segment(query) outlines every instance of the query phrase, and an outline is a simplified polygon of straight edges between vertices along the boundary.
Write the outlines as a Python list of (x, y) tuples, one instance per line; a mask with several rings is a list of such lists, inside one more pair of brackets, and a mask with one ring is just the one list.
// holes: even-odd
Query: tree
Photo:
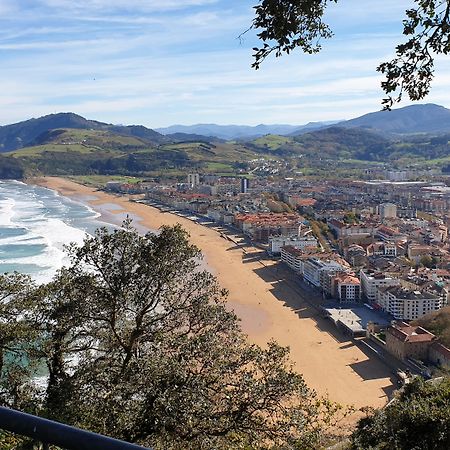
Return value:
[(423, 255), (420, 259), (420, 264), (425, 267), (428, 268), (435, 268), (437, 263), (437, 262), (436, 258), (431, 256), (432, 255)]
[[(23, 165), (20, 161), (13, 157), (0, 156), (0, 179), (22, 179), (25, 173)], [(1, 150), (1, 144), (0, 147)]]
[[(381, 84), (383, 90), (389, 96), (381, 101), (386, 109), (390, 109), (395, 102), (400, 102), (405, 92), (411, 100), (422, 100), (429, 92), (434, 73), (434, 57), (441, 54), (447, 55), (450, 50), (450, 0), (414, 0), (414, 7), (406, 11), (406, 17), (403, 21), (403, 34), (407, 41), (396, 46), (396, 57), (390, 61), (381, 63), (377, 70), (385, 75), (385, 79)], [(255, 17), (250, 28), (258, 31), (257, 36), (263, 43), (261, 47), (254, 47), (254, 68), (258, 69), (266, 57), (273, 53), (278, 57), (285, 53), (287, 54), (298, 48), (309, 54), (319, 52), (321, 48), (320, 41), (332, 37), (332, 32), (327, 24), (323, 22), (324, 13), (329, 3), (337, 3), (337, 0), (260, 0), (255, 7)]]
[(368, 416), (360, 420), (357, 428), (352, 437), (351, 449), (366, 450), (374, 449), (381, 450), (447, 450), (450, 446), (450, 377), (440, 380), (435, 380), (427, 382), (420, 378), (415, 378), (411, 383), (406, 385), (400, 393), (386, 408), (370, 412)]
[[(324, 427), (333, 423), (338, 416), (339, 406), (319, 397), (307, 387), (302, 377), (293, 370), (288, 358), (288, 350), (271, 341), (265, 349), (249, 344), (235, 315), (225, 309), (224, 300), (226, 295), (212, 275), (198, 268), (199, 250), (189, 243), (187, 233), (179, 226), (162, 228), (159, 233), (140, 237), (127, 221), (121, 230), (109, 231), (102, 228), (79, 247), (74, 245), (69, 248), (70, 265), (60, 271), (50, 283), (36, 287), (28, 278), (15, 275), (1, 277), (0, 337), (5, 350), (17, 352), (17, 358), (31, 363), (16, 385), (20, 390), (5, 389), (1, 398), (2, 404), (18, 407), (61, 421), (105, 434), (159, 448), (268, 448), (274, 445), (313, 449), (324, 436)], [(36, 383), (32, 367), (43, 365), (47, 366), (45, 383)], [(6, 386), (9, 362), (3, 357), (4, 370), (0, 373), (1, 386)], [(31, 335), (21, 334), (20, 329), (33, 330)], [(28, 387), (22, 399), (21, 387)], [(14, 349), (9, 343), (13, 335)]]

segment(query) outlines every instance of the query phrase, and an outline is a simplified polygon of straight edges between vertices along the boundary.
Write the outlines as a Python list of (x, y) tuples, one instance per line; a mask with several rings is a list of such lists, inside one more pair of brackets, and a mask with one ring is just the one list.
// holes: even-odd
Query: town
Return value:
[(316, 181), (299, 178), (249, 177), (227, 176), (193, 173), (187, 174), (185, 180), (149, 180), (136, 184), (108, 181), (105, 186), (106, 191), (122, 194), (137, 194), (135, 200), (184, 217), (204, 225), (215, 224), (233, 231), (260, 250), (263, 256), (289, 268), (299, 285), (311, 292), (310, 299), (343, 333), (355, 338), (365, 338), (362, 342), (378, 356), (397, 365), (402, 380), (408, 372), (431, 377), (450, 367), (450, 350), (431, 332), (420, 326), (420, 319), (447, 306), (450, 298), (450, 250), (448, 237), (450, 198), (450, 189), (443, 180), (409, 181), (407, 171), (386, 172), (385, 179), (357, 181), (336, 180)]

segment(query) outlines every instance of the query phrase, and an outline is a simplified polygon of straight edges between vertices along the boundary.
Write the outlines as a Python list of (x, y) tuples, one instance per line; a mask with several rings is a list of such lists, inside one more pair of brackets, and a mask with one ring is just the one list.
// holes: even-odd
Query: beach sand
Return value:
[[(391, 370), (376, 358), (364, 351), (350, 339), (342, 335), (329, 321), (324, 319), (305, 299), (308, 294), (299, 290), (292, 273), (277, 263), (260, 259), (260, 250), (247, 246), (245, 252), (216, 229), (200, 225), (189, 220), (169, 213), (162, 213), (158, 209), (129, 201), (127, 197), (108, 194), (61, 178), (45, 177), (32, 182), (56, 190), (60, 194), (85, 203), (102, 214), (102, 219), (108, 222), (121, 222), (128, 212), (134, 220), (134, 225), (139, 229), (157, 229), (162, 225), (173, 225), (179, 222), (190, 234), (191, 242), (200, 248), (205, 256), (208, 266), (217, 277), (221, 286), (229, 290), (228, 307), (234, 310), (241, 320), (243, 329), (250, 341), (263, 346), (272, 338), (282, 345), (289, 346), (296, 370), (303, 375), (307, 384), (321, 394), (328, 394), (331, 400), (357, 407), (369, 406), (378, 407), (384, 406), (393, 390), (393, 380)], [(307, 300), (312, 301), (312, 292)]]

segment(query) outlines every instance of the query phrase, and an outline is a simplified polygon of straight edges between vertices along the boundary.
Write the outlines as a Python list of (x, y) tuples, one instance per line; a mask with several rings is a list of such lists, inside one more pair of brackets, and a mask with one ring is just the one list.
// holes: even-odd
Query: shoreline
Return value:
[(128, 196), (116, 196), (61, 178), (46, 177), (27, 181), (27, 183), (49, 188), (64, 196), (88, 206), (100, 214), (100, 220), (118, 225), (128, 213), (138, 231), (156, 230), (162, 225), (180, 224), (190, 233), (190, 241), (202, 250), (209, 270), (218, 278), (220, 285), (229, 291), (227, 306), (234, 311), (241, 320), (241, 325), (250, 342), (263, 346), (272, 339), (284, 346), (290, 346), (290, 356), (296, 370), (302, 374), (307, 384), (321, 395), (328, 395), (331, 400), (358, 408), (366, 406), (379, 407), (384, 406), (393, 390), (393, 376), (389, 368), (373, 356), (369, 356), (349, 338), (345, 337), (313, 308), (304, 297), (305, 292), (298, 292), (291, 272), (270, 260), (260, 261), (260, 249), (246, 246), (244, 251), (241, 245), (236, 245), (227, 239), (214, 227), (204, 226), (182, 217), (159, 210), (153, 207), (129, 201)]

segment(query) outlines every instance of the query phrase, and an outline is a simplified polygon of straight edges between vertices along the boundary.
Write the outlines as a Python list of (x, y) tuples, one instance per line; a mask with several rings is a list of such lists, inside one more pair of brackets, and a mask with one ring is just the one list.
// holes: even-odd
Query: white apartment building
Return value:
[(348, 274), (337, 274), (332, 282), (334, 286), (333, 287), (334, 294), (336, 295), (340, 302), (355, 302), (360, 300), (361, 293), (360, 284), (360, 280), (355, 276)]
[(389, 277), (381, 273), (372, 272), (361, 270), (360, 273), (361, 288), (361, 292), (362, 296), (371, 302), (375, 302), (377, 299), (377, 289), (382, 287), (395, 286), (399, 285), (400, 283), (399, 279)]
[(197, 173), (191, 173), (187, 175), (187, 184), (192, 188), (199, 185), (200, 183), (200, 175)]
[(397, 216), (397, 207), (395, 204), (389, 203), (384, 203), (379, 205), (379, 215), (380, 215), (382, 219), (396, 218)]
[(331, 276), (348, 270), (345, 267), (333, 260), (323, 260), (315, 258), (307, 258), (303, 264), (303, 275), (304, 279), (313, 285), (323, 289), (326, 293), (331, 293)]
[(291, 269), (298, 273), (303, 273), (303, 264), (304, 256), (301, 250), (295, 248), (291, 246), (286, 246), (281, 248), (280, 253), (281, 251), (281, 261), (288, 265)]
[(396, 243), (387, 241), (385, 242), (377, 242), (370, 244), (367, 248), (367, 254), (370, 256), (376, 256), (397, 257), (397, 247)]
[(414, 320), (419, 318), (428, 313), (438, 310), (444, 306), (442, 298), (438, 295), (426, 292), (408, 290), (399, 286), (383, 287), (378, 289), (378, 304), (387, 312), (393, 315), (395, 319), (404, 320)]
[(281, 248), (285, 246), (290, 246), (296, 249), (304, 250), (311, 247), (317, 247), (318, 243), (317, 239), (315, 237), (311, 236), (298, 237), (296, 236), (288, 237), (290, 236), (278, 236), (269, 238), (269, 252), (273, 255), (279, 255), (281, 252)]

